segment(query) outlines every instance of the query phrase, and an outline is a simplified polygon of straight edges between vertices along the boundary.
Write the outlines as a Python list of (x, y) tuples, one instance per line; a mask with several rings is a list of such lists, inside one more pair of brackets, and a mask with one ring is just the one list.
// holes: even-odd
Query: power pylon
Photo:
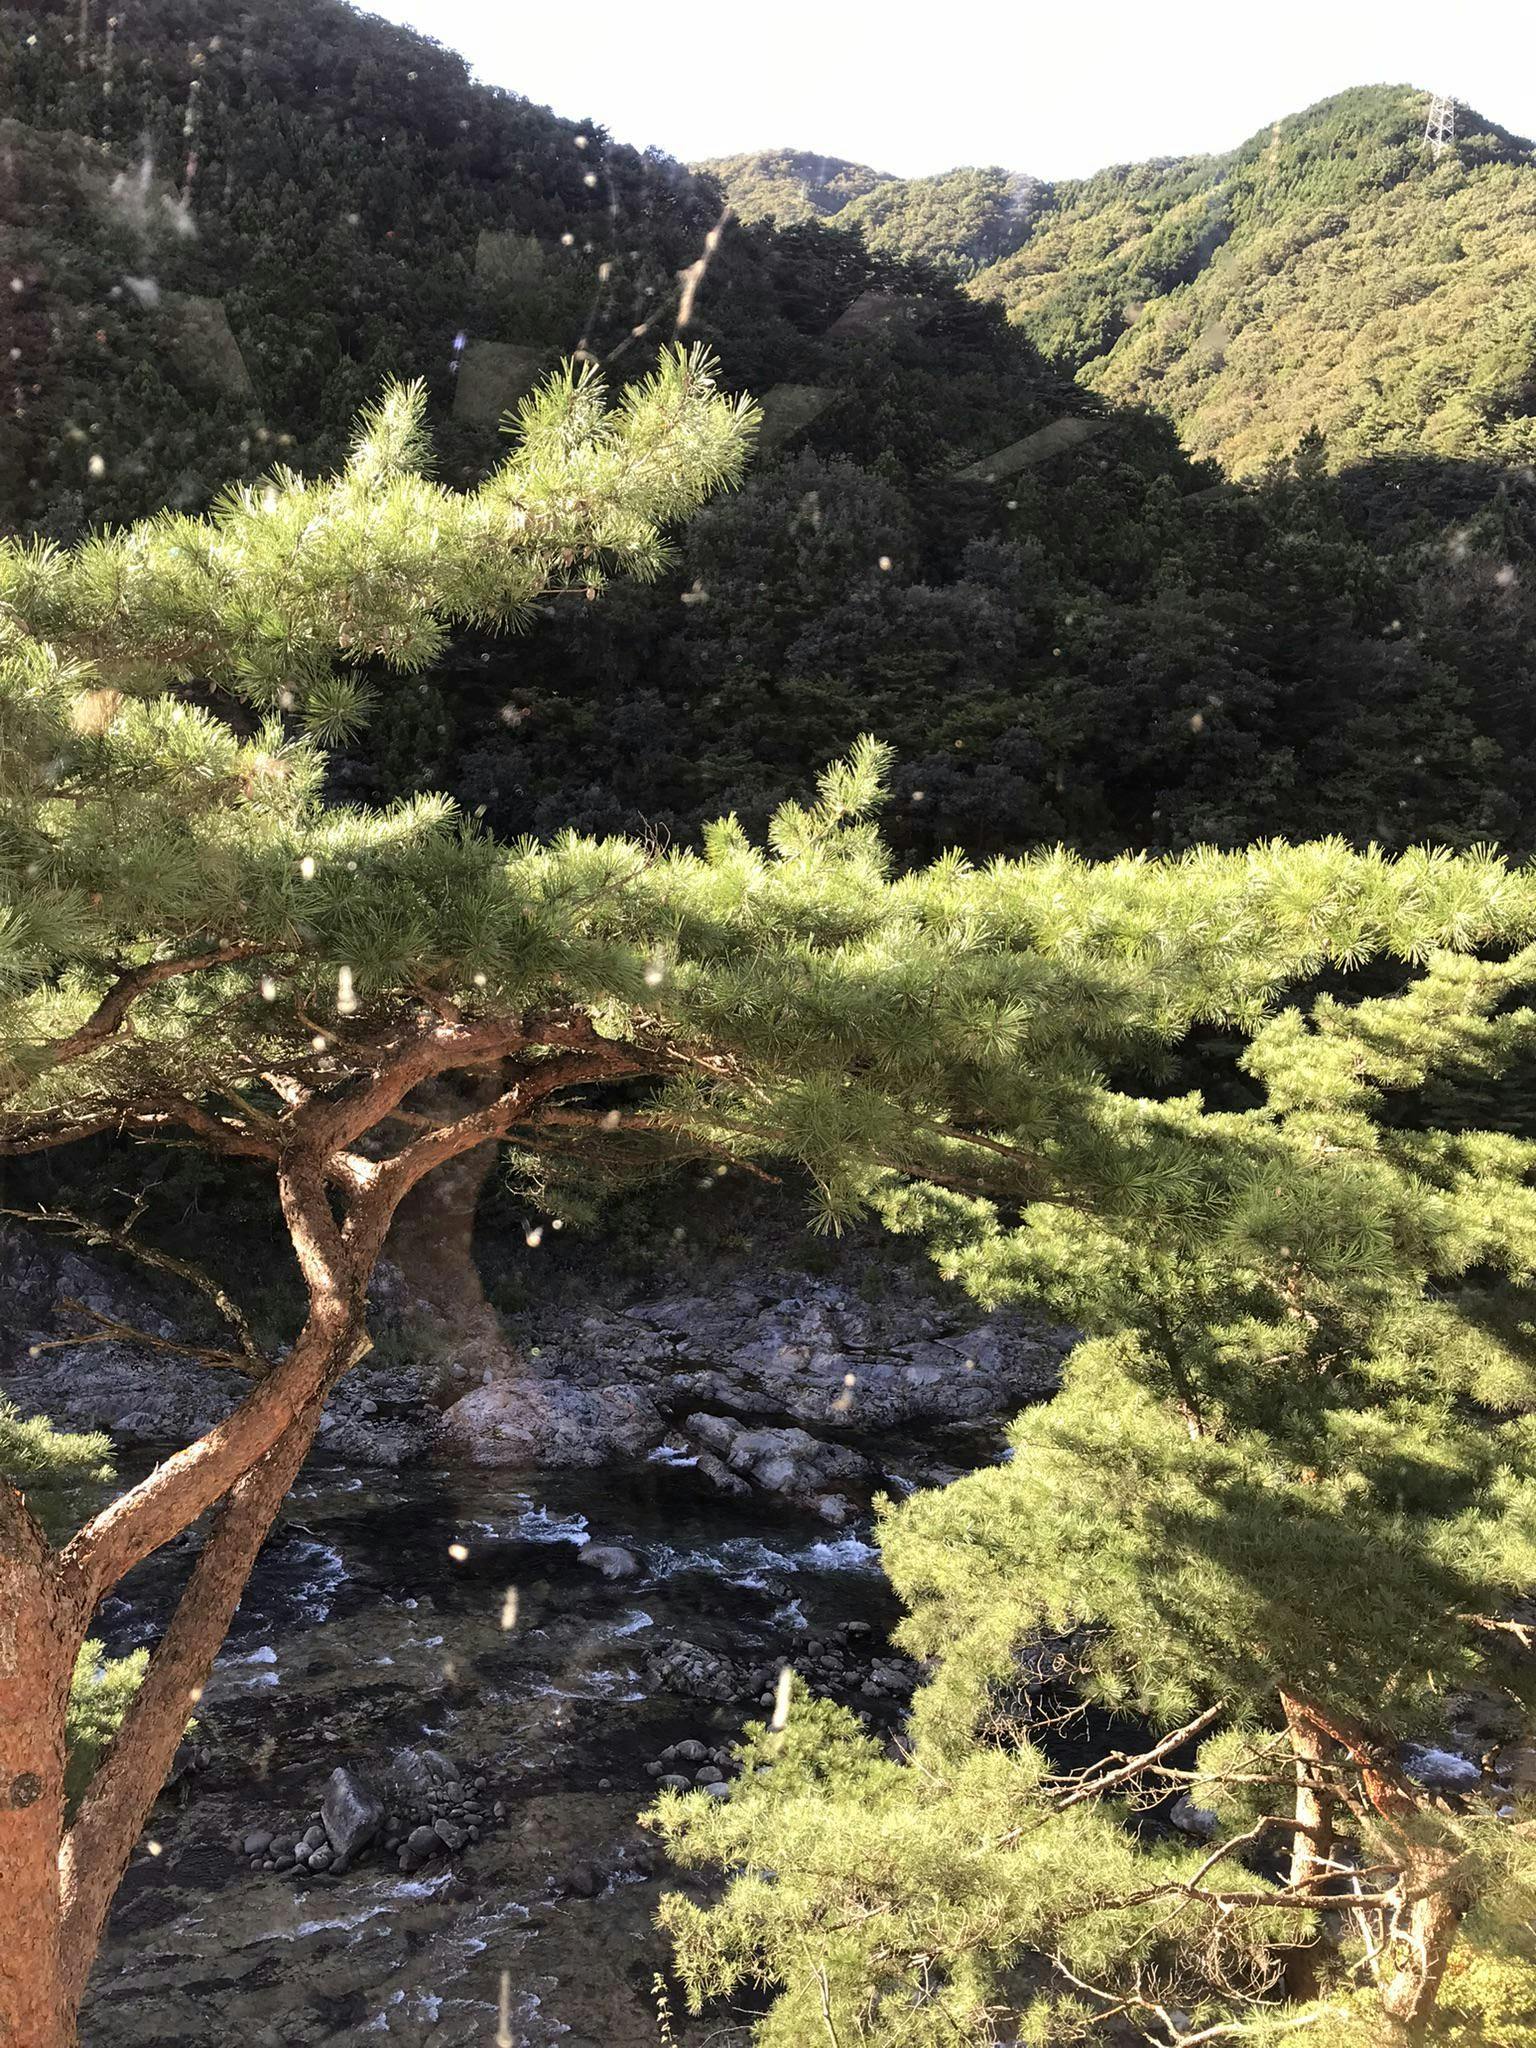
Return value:
[(1453, 96), (1433, 94), (1430, 99), (1423, 138), (1437, 160), (1455, 141), (1455, 123), (1456, 101)]

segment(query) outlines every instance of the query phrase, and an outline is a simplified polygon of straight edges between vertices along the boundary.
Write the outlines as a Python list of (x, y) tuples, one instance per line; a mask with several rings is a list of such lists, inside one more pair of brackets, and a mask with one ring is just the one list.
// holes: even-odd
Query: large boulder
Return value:
[(700, 1412), (688, 1416), (687, 1429), (732, 1470), (765, 1491), (774, 1493), (835, 1523), (845, 1520), (852, 1509), (848, 1495), (866, 1495), (877, 1474), (868, 1459), (844, 1445), (825, 1442), (796, 1427), (747, 1427), (731, 1418)]
[(343, 1767), (338, 1767), (331, 1772), (321, 1804), (321, 1821), (335, 1856), (330, 1867), (339, 1872), (380, 1833), (384, 1818), (384, 1805), (371, 1785), (357, 1774)]
[(480, 1466), (594, 1467), (618, 1458), (641, 1455), (663, 1439), (666, 1429), (664, 1417), (644, 1391), (624, 1385), (585, 1388), (558, 1381), (495, 1376), (454, 1403), (442, 1417), (442, 1440), (446, 1449)]

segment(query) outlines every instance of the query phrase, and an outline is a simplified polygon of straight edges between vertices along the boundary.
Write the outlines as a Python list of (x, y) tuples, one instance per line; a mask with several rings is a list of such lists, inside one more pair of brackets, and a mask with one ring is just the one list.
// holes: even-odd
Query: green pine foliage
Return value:
[(81, 1495), (107, 1483), (114, 1477), (109, 1439), (100, 1432), (63, 1432), (42, 1416), (23, 1416), (8, 1398), (0, 1395), (0, 1477), (23, 1494), (33, 1515), (53, 1534), (67, 1530), (75, 1517), (74, 1508)]
[[(172, 513), (68, 548), (0, 546), (5, 1147), (25, 1151), (113, 1129), (276, 1162), (441, 1027), (470, 1065), (515, 1046), (528, 1080), (588, 1044), (561, 1099), (507, 1098), (513, 1147), (597, 1178), (616, 1148), (803, 1169), (828, 1230), (872, 1209), (983, 1301), (1041, 1300), (1086, 1331), (1059, 1398), (1016, 1423), (1012, 1461), (887, 1512), (882, 1536), (910, 1647), (933, 1667), (911, 1723), (911, 1761), (888, 1759), (830, 1716), (762, 1737), (768, 1774), (725, 1813), (662, 1810), (680, 1852), (736, 1873), (718, 1915), (672, 1914), (695, 1995), (753, 1977), (783, 1991), (764, 2038), (800, 2042), (824, 2020), (849, 2040), (1068, 2039), (1090, 2010), (1175, 2010), (1210, 2026), (1307, 2020), (1341, 2043), (1450, 1960), (1444, 2009), (1505, 2019), (1529, 1916), (1528, 1820), (1490, 1796), (1435, 1802), (1400, 1772), (1396, 1745), (1441, 1732), (1446, 1695), (1480, 1689), (1520, 1715), (1536, 1696), (1511, 1602), (1536, 1572), (1533, 1141), (1428, 1105), (1473, 1100), (1536, 1051), (1536, 877), (1486, 851), (1353, 851), (1343, 839), (1093, 862), (1063, 849), (975, 866), (957, 852), (904, 868), (875, 824), (893, 756), (867, 738), (757, 837), (728, 815), (694, 848), (577, 835), (506, 843), (440, 796), (375, 808), (326, 800), (327, 740), (413, 690), (448, 621), (517, 625), (540, 597), (662, 570), (666, 528), (741, 474), (756, 414), (718, 391), (706, 358), (679, 350), (611, 403), (591, 369), (561, 373), (522, 406), (507, 461), (472, 492), (433, 483), (419, 389), (394, 389), (365, 416), (341, 472), (231, 488), (202, 519)], [(1178, 1769), (1232, 1835), (1218, 1861), (1127, 1826), (1157, 1764), (1094, 1791), (1054, 1776), (1028, 1672), (1048, 1638), (1062, 1698), (1207, 1739)], [(1286, 1974), (1296, 1930), (1315, 1935), (1325, 1900), (1276, 1877), (1292, 1768), (1278, 1728), (1288, 1698), (1326, 1728), (1339, 1851), (1376, 1887), (1304, 1991)], [(1242, 1047), (1228, 1090), (1209, 1100), (1182, 1069), (1201, 1032)], [(86, 1665), (81, 1754), (137, 1676)], [(366, 1194), (400, 1096), (386, 1093), (379, 1126), (327, 1169)], [(1392, 1908), (1450, 1916), (1420, 1939)], [(859, 1810), (822, 1789), (824, 1749)]]
[(79, 1650), (71, 1685), (66, 1731), (67, 1751), (65, 1794), (71, 1812), (78, 1805), (101, 1759), (118, 1730), (143, 1679), (150, 1653), (142, 1648), (122, 1657), (109, 1656), (100, 1640), (88, 1639)]
[[(1536, 2007), (1536, 1844), (1529, 1806), (1492, 1781), (1449, 1801), (1403, 1784), (1412, 1813), (1384, 1811), (1361, 1789), (1374, 1756), (1395, 1772), (1405, 1744), (1444, 1741), (1449, 1699), (1501, 1700), (1512, 1733), (1536, 1705), (1536, 1664), (1512, 1615), (1536, 1575), (1536, 1208), (1531, 1140), (1438, 1123), (1424, 1110), (1431, 1081), (1518, 1076), (1536, 1047), (1528, 918), (1482, 859), (1350, 865), (1352, 903), (1331, 902), (1325, 951), (1353, 972), (1383, 955), (1412, 963), (1386, 995), (1317, 991), (1269, 1008), (1283, 978), (1304, 976), (1317, 885), (1347, 857), (1338, 845), (1091, 869), (1062, 858), (1039, 869), (1032, 915), (1010, 874), (948, 884), (978, 918), (1001, 904), (1044, 956), (1094, 970), (1074, 1009), (1055, 998), (990, 1028), (1013, 1042), (1015, 1097), (992, 1135), (1028, 1152), (1013, 1201), (885, 1181), (869, 1197), (891, 1227), (927, 1237), (944, 1272), (984, 1302), (1041, 1301), (1085, 1332), (1057, 1397), (1016, 1420), (1008, 1461), (884, 1511), (882, 1558), (909, 1611), (898, 1638), (930, 1673), (895, 1759), (828, 1704), (797, 1700), (785, 1731), (750, 1734), (742, 1789), (728, 1804), (668, 1795), (655, 1821), (682, 1860), (729, 1873), (720, 1906), (671, 1900), (666, 1916), (694, 2002), (755, 1982), (778, 1994), (759, 2038), (881, 2044), (1076, 2040), (1116, 2013), (1138, 2037), (1167, 2044), (1215, 2027), (1265, 2042), (1301, 2024), (1326, 2041), (1518, 2039)], [(1402, 1919), (1340, 1926), (1284, 1899), (1291, 1775), (1284, 1697), (1315, 1702), (1362, 1745), (1332, 1750), (1341, 1874), (1435, 1869), (1454, 1894), (1461, 1928), (1429, 2032), (1382, 2030), (1387, 1985), (1410, 1948)], [(1240, 1031), (1253, 1106), (1236, 1111), (1127, 1083), (1193, 1023)], [(1054, 1728), (1085, 1708), (1112, 1715), (1127, 1753), (1188, 1726), (1178, 1771), (1155, 1764), (1087, 1795), (1050, 1761)], [(1213, 1818), (1214, 1842), (1194, 1847), (1146, 1816), (1182, 1786)], [(1144, 1035), (1139, 1054), (1098, 1037), (1096, 1001)], [(1041, 1074), (1058, 1062), (1076, 1113), (1043, 1115)], [(1297, 1942), (1311, 1943), (1318, 1982), (1298, 1996), (1286, 1975)], [(1194, 925), (1169, 912), (1183, 887), (1203, 909)], [(1480, 959), (1475, 926), (1502, 936)]]

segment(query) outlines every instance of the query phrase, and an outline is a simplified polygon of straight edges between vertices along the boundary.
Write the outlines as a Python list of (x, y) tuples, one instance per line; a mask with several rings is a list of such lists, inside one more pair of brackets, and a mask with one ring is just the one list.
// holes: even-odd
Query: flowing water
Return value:
[[(699, 1489), (688, 1466), (653, 1461), (634, 1470), (524, 1475), (468, 1471), (307, 1472), (261, 1559), (198, 1715), (205, 1762), (162, 1799), (128, 1873), (81, 2024), (86, 2048), (174, 2042), (289, 2048), (302, 2043), (515, 2043), (517, 2048), (638, 2048), (662, 2040), (652, 1982), (666, 1955), (651, 1923), (659, 1892), (679, 1880), (634, 1822), (655, 1788), (644, 1767), (663, 1746), (692, 1735), (714, 1746), (732, 1740), (757, 1703), (701, 1704), (647, 1682), (646, 1647), (671, 1636), (747, 1663), (781, 1659), (813, 1633), (852, 1620), (882, 1638), (896, 1610), (868, 1543), (765, 1503), (726, 1504)], [(253, 1870), (238, 1845), (250, 1829), (303, 1830), (335, 1764), (370, 1768), (410, 1744), (429, 1744), (485, 1780), (507, 1815), (457, 1857), (405, 1874), (377, 1854), (342, 1876)], [(186, 1550), (141, 1567), (105, 1612), (101, 1631), (117, 1651), (158, 1633)], [(639, 1574), (611, 1582), (579, 1562), (587, 1541), (626, 1546), (640, 1562)], [(730, 2015), (696, 2023), (676, 2012), (670, 2024), (679, 2043), (731, 2040)]]

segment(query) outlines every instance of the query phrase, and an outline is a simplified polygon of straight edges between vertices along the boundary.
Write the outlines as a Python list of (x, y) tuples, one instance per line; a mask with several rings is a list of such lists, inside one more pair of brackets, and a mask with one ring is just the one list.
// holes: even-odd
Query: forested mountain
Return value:
[(1046, 352), (1085, 371), (1085, 382), (1109, 396), (1154, 404), (1174, 418), (1193, 451), (1217, 456), (1231, 472), (1250, 475), (1312, 425), (1324, 432), (1335, 460), (1393, 450), (1526, 461), (1536, 450), (1536, 164), (1529, 145), (1467, 108), (1458, 109), (1456, 142), (1436, 157), (1422, 140), (1427, 96), (1408, 87), (1374, 87), (1347, 92), (1275, 124), (1226, 156), (1124, 166), (1054, 189), (1027, 244), (987, 272), (975, 289), (1000, 302)]
[(693, 167), (723, 187), (738, 218), (744, 222), (773, 221), (782, 226), (834, 216), (858, 198), (879, 186), (896, 182), (891, 175), (845, 159), (789, 149), (746, 153), (702, 161)]
[[(458, 635), (401, 710), (335, 768), (340, 786), (368, 795), (447, 787), (501, 830), (634, 829), (685, 838), (727, 807), (754, 825), (863, 728), (897, 748), (891, 837), (908, 857), (960, 843), (979, 855), (1062, 839), (1090, 852), (1338, 830), (1357, 840), (1529, 843), (1536, 714), (1528, 658), (1536, 499), (1520, 471), (1437, 454), (1329, 472), (1336, 450), (1294, 424), (1282, 463), (1251, 488), (1187, 457), (1161, 415), (1078, 387), (1040, 351), (1064, 346), (1074, 274), (1019, 327), (936, 267), (823, 221), (727, 225), (718, 184), (472, 80), (451, 52), (328, 0), (147, 0), (110, 27), (97, 9), (51, 0), (0, 10), (0, 80), (13, 345), (0, 477), (8, 523), (65, 539), (168, 503), (196, 508), (231, 477), (332, 461), (354, 412), (391, 375), (424, 377), (444, 476), (470, 481), (497, 459), (497, 419), (538, 374), (584, 345), (616, 383), (641, 373), (678, 326), (719, 353), (727, 386), (763, 400), (767, 425), (744, 488), (693, 521), (661, 580), (593, 606), (556, 598), (521, 639)], [(1248, 157), (1245, 222), (1278, 208), (1281, 186), (1339, 207), (1378, 177), (1372, 147), (1336, 151), (1322, 128), (1279, 183)], [(1526, 173), (1496, 135), (1431, 173), (1403, 139), (1401, 191)], [(885, 207), (881, 233), (916, 248), (928, 230), (894, 196), (943, 181), (879, 181), (844, 209)], [(1021, 255), (1067, 234), (1064, 187)], [(828, 193), (864, 174), (826, 161), (796, 174)], [(1145, 175), (1162, 191), (1218, 176), (1208, 165)], [(1499, 330), (1485, 319), (1457, 333), (1458, 349), (1486, 348)], [(1121, 358), (1113, 353), (1084, 372), (1107, 385)]]
[(775, 221), (781, 226), (814, 219), (835, 219), (839, 226), (859, 231), (870, 248), (902, 259), (924, 261), (949, 274), (969, 276), (1019, 249), (1046, 198), (1047, 188), (1031, 176), (997, 167), (963, 168), (930, 177), (899, 179), (844, 160), (793, 151), (758, 153), (704, 161), (694, 169), (718, 181), (742, 221)]
[[(1353, 89), (1278, 121), (1229, 153), (1113, 166), (1090, 178), (1049, 185), (995, 169), (900, 181), (826, 159), (765, 154), (709, 164), (745, 217), (805, 218), (813, 209), (863, 233), (870, 246), (968, 276), (976, 296), (999, 302), (1046, 355), (1113, 399), (1151, 405), (1173, 418), (1192, 453), (1216, 457), (1232, 475), (1252, 475), (1316, 426), (1336, 463), (1378, 453), (1422, 452), (1526, 462), (1536, 450), (1536, 163), (1530, 145), (1468, 108), (1458, 109), (1456, 141), (1437, 155), (1423, 141), (1427, 95), (1406, 85)], [(819, 161), (859, 175), (797, 185)]]

